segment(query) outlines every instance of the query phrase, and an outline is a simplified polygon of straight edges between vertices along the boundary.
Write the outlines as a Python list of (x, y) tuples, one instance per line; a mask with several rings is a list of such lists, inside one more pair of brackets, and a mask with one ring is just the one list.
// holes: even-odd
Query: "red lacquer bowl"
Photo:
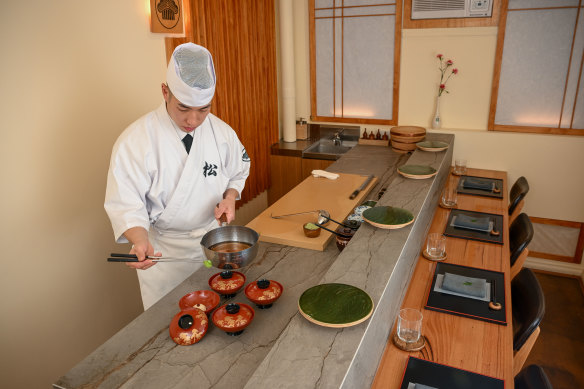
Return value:
[(204, 311), (196, 308), (188, 308), (181, 311), (174, 316), (170, 324), (169, 329), (170, 336), (173, 341), (179, 345), (191, 345), (201, 340), (207, 332), (209, 321), (207, 316)]
[(235, 295), (235, 293), (241, 289), (245, 283), (246, 278), (245, 275), (239, 272), (235, 271), (228, 270), (214, 275), (209, 279), (208, 283), (212, 290), (218, 293), (227, 297)]
[(203, 310), (208, 316), (219, 304), (220, 300), (220, 296), (216, 293), (212, 291), (208, 290), (199, 290), (187, 294), (179, 300), (179, 306), (182, 311), (189, 308), (197, 308)]
[(245, 294), (248, 299), (257, 305), (259, 309), (266, 309), (271, 307), (273, 302), (274, 302), (280, 297), (283, 292), (283, 286), (278, 282), (271, 280), (262, 279), (246, 285)]
[(251, 322), (255, 314), (254, 310), (249, 305), (242, 303), (231, 303), (222, 306), (212, 313), (212, 320), (215, 325), (229, 335), (234, 336), (240, 335), (243, 331)]

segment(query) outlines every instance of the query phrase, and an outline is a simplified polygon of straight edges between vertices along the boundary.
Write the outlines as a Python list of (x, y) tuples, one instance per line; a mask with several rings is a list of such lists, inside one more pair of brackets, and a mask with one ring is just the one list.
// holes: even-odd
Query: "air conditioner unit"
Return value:
[(491, 17), (492, 13), (492, 4), (493, 0), (412, 0), (412, 12), (411, 19), (430, 19), (453, 18), (486, 17)]

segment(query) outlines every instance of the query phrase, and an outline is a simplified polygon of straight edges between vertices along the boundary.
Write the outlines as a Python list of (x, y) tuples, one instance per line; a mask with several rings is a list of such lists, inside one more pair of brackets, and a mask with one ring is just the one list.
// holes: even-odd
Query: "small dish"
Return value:
[(208, 283), (212, 290), (226, 297), (231, 297), (235, 296), (236, 292), (240, 290), (245, 283), (245, 275), (239, 272), (229, 270), (214, 274), (209, 280)]
[(209, 320), (205, 312), (197, 308), (188, 308), (183, 310), (182, 310), (174, 316), (169, 326), (169, 333), (172, 340), (179, 345), (191, 345), (201, 340), (207, 332)]
[(386, 206), (377, 206), (364, 211), (363, 216), (364, 220), (373, 226), (384, 229), (399, 229), (413, 223), (414, 219), (414, 215), (410, 211), (396, 207)]
[(423, 165), (403, 165), (397, 169), (399, 174), (407, 178), (418, 179), (424, 179), (432, 177), (437, 174), (437, 170), (431, 166)]
[(439, 141), (424, 141), (416, 143), (416, 146), (423, 151), (438, 152), (445, 150), (449, 147), (449, 144), (445, 142)]
[(321, 228), (315, 224), (311, 222), (303, 225), (303, 231), (305, 236), (309, 238), (315, 238), (319, 236), (321, 231)]
[(244, 292), (247, 298), (254, 303), (260, 309), (269, 309), (275, 301), (283, 294), (283, 286), (276, 281), (264, 279), (260, 279), (247, 285)]
[(208, 316), (219, 304), (220, 300), (220, 296), (216, 292), (208, 290), (199, 290), (187, 294), (179, 300), (179, 306), (181, 310), (192, 308), (197, 308), (203, 310)]
[(221, 306), (212, 315), (212, 321), (216, 326), (231, 336), (239, 336), (243, 331), (251, 322), (255, 314), (254, 310), (249, 305), (242, 303), (232, 303)]

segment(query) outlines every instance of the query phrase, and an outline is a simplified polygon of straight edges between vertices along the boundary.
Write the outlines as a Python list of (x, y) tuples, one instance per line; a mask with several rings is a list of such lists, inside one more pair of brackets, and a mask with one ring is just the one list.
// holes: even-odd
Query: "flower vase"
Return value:
[(440, 114), (440, 96), (438, 96), (436, 100), (436, 108), (434, 116), (432, 122), (432, 127), (433, 129), (437, 129), (441, 128), (442, 122)]

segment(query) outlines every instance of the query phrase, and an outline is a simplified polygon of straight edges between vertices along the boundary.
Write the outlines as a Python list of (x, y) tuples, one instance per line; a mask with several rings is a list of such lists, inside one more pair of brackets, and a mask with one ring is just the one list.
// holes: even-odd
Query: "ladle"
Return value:
[(314, 210), (312, 211), (308, 211), (289, 214), (281, 215), (277, 216), (271, 215), (270, 214), (271, 218), (278, 219), (283, 218), (281, 217), (294, 216), (304, 214), (313, 213), (317, 212), (318, 214), (317, 224), (322, 225), (326, 225), (330, 219), (330, 215), (328, 211), (324, 210)]

